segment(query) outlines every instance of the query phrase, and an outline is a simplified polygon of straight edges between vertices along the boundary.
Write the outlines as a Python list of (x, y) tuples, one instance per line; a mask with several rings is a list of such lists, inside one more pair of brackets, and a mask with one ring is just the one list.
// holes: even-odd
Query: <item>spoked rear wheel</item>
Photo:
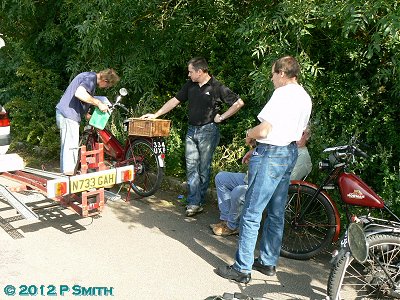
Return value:
[(330, 202), (321, 193), (313, 199), (316, 190), (306, 186), (295, 184), (291, 184), (289, 187), (288, 201), (285, 210), (285, 220), (284, 231), (281, 250), (281, 255), (288, 258), (302, 260), (306, 260), (315, 256), (324, 250), (331, 244), (338, 224), (336, 224), (335, 212)]
[[(392, 299), (400, 297), (394, 295), (394, 289), (391, 288), (391, 283), (383, 268), (384, 268), (397, 286), (400, 281), (400, 237), (395, 235), (378, 234), (367, 237), (367, 241), (369, 246), (369, 255), (366, 262), (362, 264), (358, 263), (351, 255), (346, 265), (346, 257), (345, 252), (341, 255), (333, 266), (328, 281), (328, 296), (332, 299), (338, 294), (338, 299)], [(343, 270), (345, 270), (344, 276), (342, 281)]]
[(131, 142), (126, 154), (125, 157), (127, 164), (133, 164), (135, 171), (135, 177), (131, 185), (134, 191), (139, 195), (144, 197), (152, 195), (158, 190), (161, 184), (164, 172), (164, 169), (160, 165), (158, 157), (154, 152), (151, 143), (144, 139), (136, 139)]

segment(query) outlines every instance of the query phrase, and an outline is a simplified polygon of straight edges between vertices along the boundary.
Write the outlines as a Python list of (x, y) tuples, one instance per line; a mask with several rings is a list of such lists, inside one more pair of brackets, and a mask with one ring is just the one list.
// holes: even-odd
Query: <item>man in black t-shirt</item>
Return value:
[[(176, 95), (168, 101), (154, 114), (145, 114), (141, 118), (157, 118), (162, 115), (166, 114), (182, 102), (188, 102), (188, 129), (185, 141), (185, 151), (188, 187), (188, 192), (186, 212), (186, 216), (192, 216), (202, 211), (202, 206), (205, 201), (205, 195), (209, 184), (211, 169), (211, 164), (214, 152), (219, 142), (220, 136), (217, 124), (228, 118), (237, 112), (244, 104), (240, 97), (218, 81), (208, 73), (208, 66), (207, 61), (203, 58), (192, 58), (188, 63), (188, 75), (190, 78)], [(222, 103), (230, 105), (229, 109), (220, 115)]]

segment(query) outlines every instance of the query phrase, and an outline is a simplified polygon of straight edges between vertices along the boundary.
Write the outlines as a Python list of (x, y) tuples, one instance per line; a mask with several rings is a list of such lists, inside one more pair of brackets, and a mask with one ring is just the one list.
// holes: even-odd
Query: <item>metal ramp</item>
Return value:
[(26, 172), (27, 173), (34, 174), (42, 177), (54, 179), (61, 178), (65, 178), (66, 176), (61, 173), (58, 173), (41, 170), (27, 167), (25, 167), (22, 171)]
[(25, 219), (32, 220), (39, 220), (39, 216), (29, 208), (26, 204), (22, 202), (17, 198), (4, 186), (0, 184), (0, 194), (7, 200), (9, 204), (15, 208)]

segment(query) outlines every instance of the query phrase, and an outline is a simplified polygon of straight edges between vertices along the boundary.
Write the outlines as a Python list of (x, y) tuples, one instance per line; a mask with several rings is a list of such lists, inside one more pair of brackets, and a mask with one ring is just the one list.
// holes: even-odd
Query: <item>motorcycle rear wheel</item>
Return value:
[[(338, 254), (342, 256), (335, 259), (336, 263), (332, 266), (328, 281), (327, 292), (329, 299), (334, 299), (335, 295), (339, 295), (338, 299), (392, 299), (397, 297), (390, 296), (391, 288), (389, 279), (380, 265), (384, 266), (386, 270), (394, 282), (398, 285), (400, 280), (399, 274), (400, 270), (400, 237), (396, 235), (386, 234), (378, 234), (367, 237), (367, 241), (369, 246), (369, 254), (366, 262), (362, 264), (358, 263), (351, 255), (346, 266), (346, 253)], [(380, 261), (378, 262), (372, 258), (371, 252)], [(343, 271), (345, 272), (341, 282)]]

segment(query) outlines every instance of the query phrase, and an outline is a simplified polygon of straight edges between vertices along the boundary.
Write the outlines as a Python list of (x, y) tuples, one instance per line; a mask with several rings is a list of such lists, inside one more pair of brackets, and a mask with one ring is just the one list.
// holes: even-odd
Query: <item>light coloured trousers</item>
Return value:
[(77, 161), (79, 145), (79, 123), (70, 119), (66, 118), (58, 112), (56, 112), (56, 118), (57, 126), (60, 131), (61, 144), (60, 155), (60, 165), (61, 173), (72, 173), (74, 172)]

